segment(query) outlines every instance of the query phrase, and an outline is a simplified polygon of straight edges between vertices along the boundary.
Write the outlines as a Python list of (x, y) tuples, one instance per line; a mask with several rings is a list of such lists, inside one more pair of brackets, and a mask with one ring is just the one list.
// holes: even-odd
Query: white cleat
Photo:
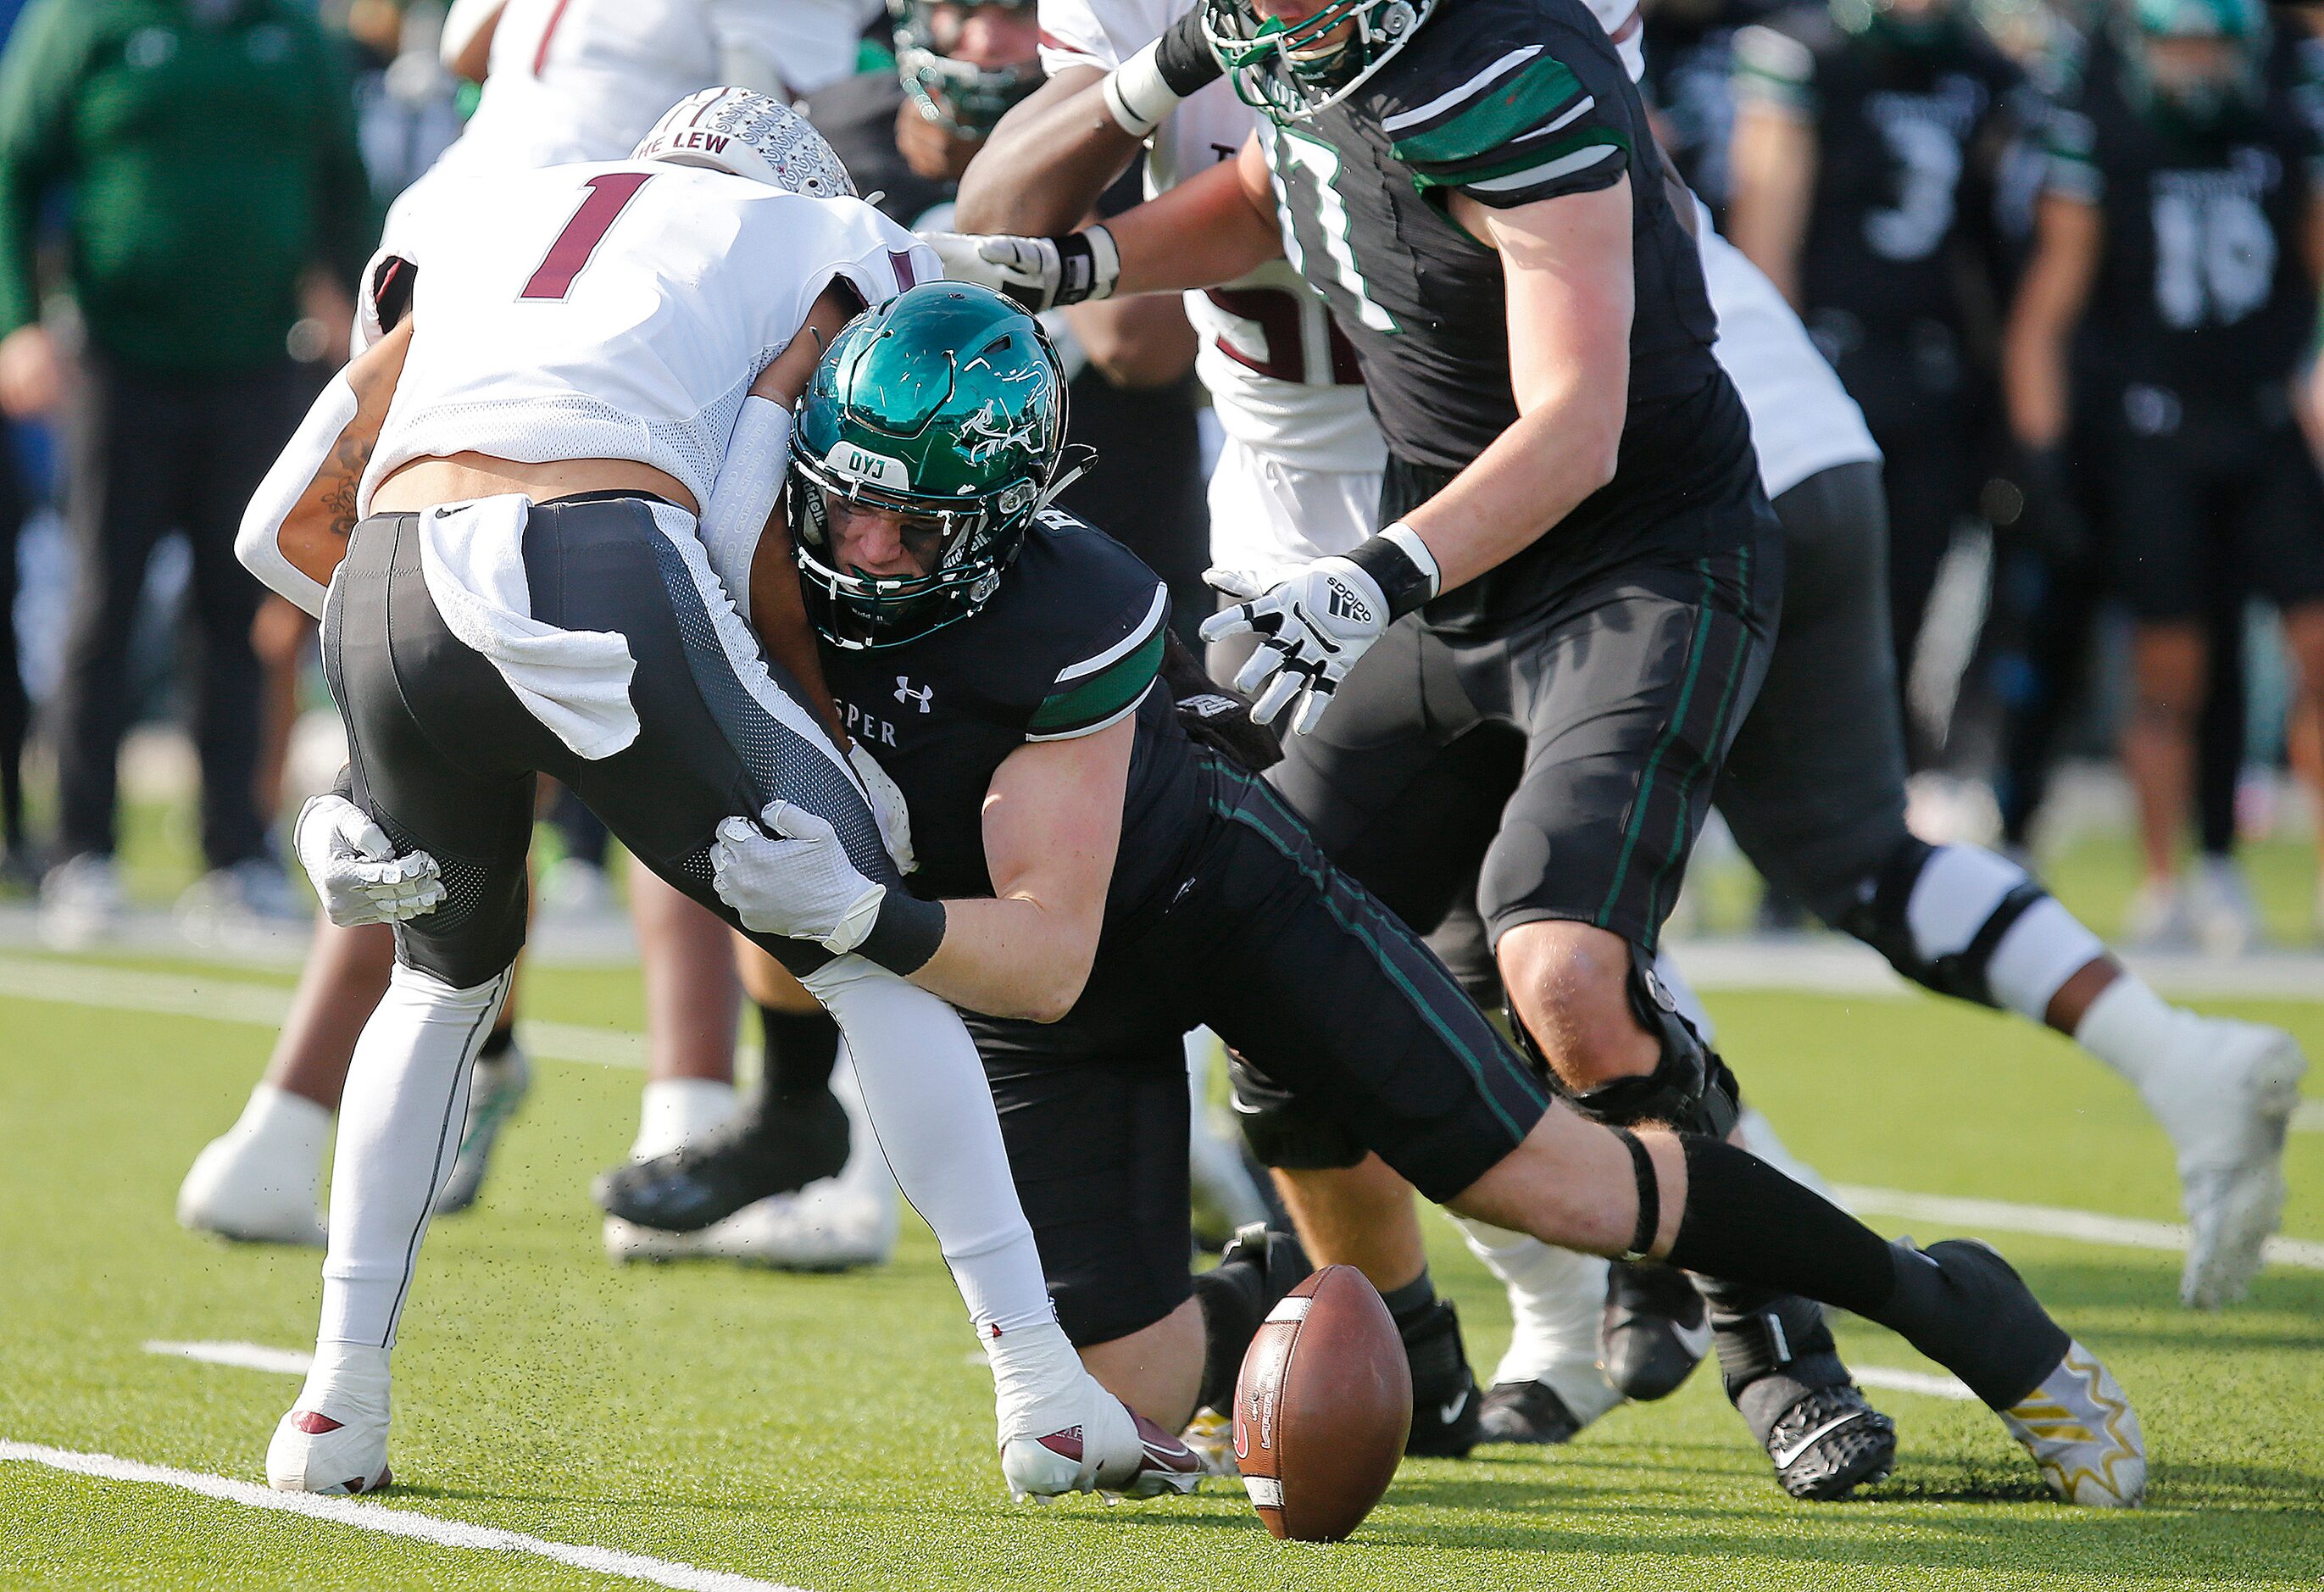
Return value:
[(2139, 1418), (2127, 1397), (2103, 1363), (2079, 1342), (2071, 1342), (2059, 1366), (2028, 1396), (1999, 1416), (2033, 1458), (2052, 1492), (2063, 1502), (2090, 1507), (2133, 1508), (2144, 1502), (2147, 1469), (2145, 1447)]
[(1012, 1438), (1001, 1444), (1001, 1469), (1015, 1501), (1042, 1503), (1074, 1492), (1095, 1492), (1111, 1497), (1139, 1499), (1191, 1493), (1207, 1473), (1204, 1461), (1183, 1442), (1137, 1415), (1085, 1374), (1086, 1412), (1084, 1421), (1041, 1436)]
[(478, 1197), (500, 1132), (515, 1115), (531, 1083), (531, 1069), (521, 1048), (512, 1043), (496, 1058), (479, 1058), (474, 1065), (465, 1122), (454, 1167), (434, 1206), (437, 1214), (454, 1214), (469, 1208)]
[(2181, 1013), (2167, 1032), (2165, 1054), (2141, 1092), (2175, 1146), (2191, 1237), (2180, 1286), (2182, 1301), (2194, 1309), (2216, 1309), (2242, 1299), (2263, 1264), (2264, 1243), (2281, 1223), (2286, 1194), (2281, 1158), (2308, 1062), (2296, 1040), (2282, 1030), (2245, 1022)]
[(326, 1243), (325, 1223), (318, 1209), (321, 1148), (330, 1130), (330, 1114), (318, 1104), (272, 1090), (271, 1100), (254, 1099), (254, 1106), (235, 1126), (202, 1149), (180, 1186), (175, 1211), (180, 1226), (239, 1241), (321, 1246)]
[(389, 1425), (388, 1351), (383, 1348), (341, 1347), (337, 1363), (327, 1367), (320, 1357), (292, 1410), (281, 1420), (268, 1449), (266, 1467), (269, 1484), (274, 1490), (339, 1495), (364, 1494), (388, 1486), (393, 1479), (386, 1458)]

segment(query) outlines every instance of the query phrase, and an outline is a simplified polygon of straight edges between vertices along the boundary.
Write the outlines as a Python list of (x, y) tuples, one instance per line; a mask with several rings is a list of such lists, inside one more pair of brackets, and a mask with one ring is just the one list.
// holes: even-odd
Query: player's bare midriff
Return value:
[(449, 456), (419, 458), (397, 467), (374, 491), (370, 506), (374, 513), (416, 512), (438, 505), (519, 492), (537, 502), (584, 493), (618, 491), (650, 493), (698, 515), (701, 508), (691, 490), (669, 474), (636, 460), (605, 458), (540, 462), (512, 461), (471, 451)]

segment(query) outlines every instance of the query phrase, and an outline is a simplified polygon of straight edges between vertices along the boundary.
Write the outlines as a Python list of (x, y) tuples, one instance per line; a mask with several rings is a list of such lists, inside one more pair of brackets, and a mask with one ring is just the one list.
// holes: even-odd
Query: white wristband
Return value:
[(1433, 598), (1442, 591), (1441, 569), (1432, 551), (1416, 531), (1406, 523), (1399, 520), (1384, 528), (1379, 533), (1382, 539), (1394, 544), (1409, 558), (1426, 578), (1428, 595)]
[(745, 398), (697, 529), (711, 564), (742, 617), (750, 619), (752, 570), (764, 527), (779, 497), (788, 465), (792, 418), (788, 410), (770, 399), (754, 395)]
[(1142, 140), (1149, 136), (1180, 103), (1180, 97), (1164, 80), (1157, 67), (1158, 41), (1135, 52), (1102, 80), (1101, 94), (1114, 122), (1129, 135)]

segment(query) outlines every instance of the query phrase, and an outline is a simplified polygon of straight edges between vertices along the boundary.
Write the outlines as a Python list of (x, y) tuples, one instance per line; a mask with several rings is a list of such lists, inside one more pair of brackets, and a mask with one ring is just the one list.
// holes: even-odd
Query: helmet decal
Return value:
[(685, 98), (664, 114), (632, 153), (632, 158), (702, 167), (751, 178), (788, 192), (812, 198), (855, 198), (854, 183), (835, 152), (807, 120), (771, 96), (737, 88), (707, 88)]

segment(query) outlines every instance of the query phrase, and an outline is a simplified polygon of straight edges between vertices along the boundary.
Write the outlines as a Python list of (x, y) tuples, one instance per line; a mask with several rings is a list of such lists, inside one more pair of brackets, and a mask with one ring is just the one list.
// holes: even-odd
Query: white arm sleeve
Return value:
[(699, 523), (699, 534), (711, 564), (742, 617), (750, 619), (752, 568), (764, 527), (780, 495), (788, 463), (792, 421), (788, 410), (770, 400), (752, 394), (744, 401), (726, 453)]
[(281, 550), (280, 537), (283, 523), (331, 456), (340, 436), (357, 415), (358, 402), (343, 372), (331, 379), (254, 493), (242, 521), (235, 546), (240, 562), (263, 583), (315, 617), (322, 615), (327, 588), (290, 563)]

